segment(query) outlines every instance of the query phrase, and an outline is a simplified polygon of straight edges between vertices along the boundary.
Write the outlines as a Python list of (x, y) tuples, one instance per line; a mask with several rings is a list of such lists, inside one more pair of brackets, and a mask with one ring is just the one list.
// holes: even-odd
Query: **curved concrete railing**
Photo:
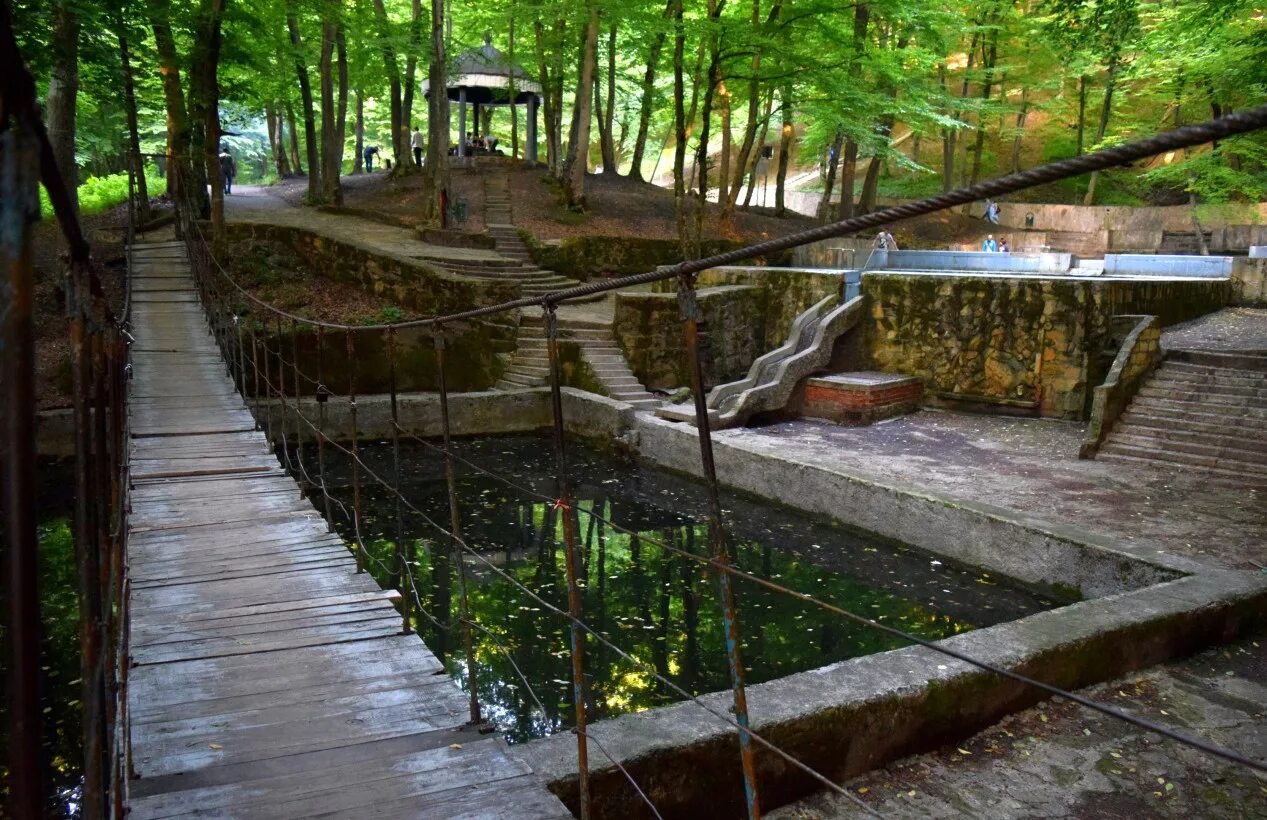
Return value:
[(1078, 456), (1083, 459), (1092, 459), (1139, 388), (1160, 362), (1163, 355), (1160, 343), (1161, 333), (1160, 323), (1155, 315), (1113, 317), (1116, 320), (1134, 320), (1135, 324), (1123, 341), (1103, 384), (1094, 389), (1090, 422)]
[(786, 405), (800, 380), (826, 365), (830, 361), (835, 344), (841, 335), (856, 325), (863, 315), (864, 297), (859, 296), (833, 308), (827, 307), (836, 297), (827, 297), (796, 318), (786, 344), (756, 360), (744, 380), (715, 388), (708, 397), (709, 407), (718, 410), (715, 426), (719, 428), (742, 425), (754, 414), (778, 409)]
[(707, 406), (712, 409), (727, 410), (741, 394), (761, 383), (766, 370), (802, 349), (812, 336), (812, 332), (819, 318), (838, 297), (833, 295), (825, 298), (804, 311), (795, 318), (789, 331), (788, 340), (778, 347), (756, 359), (750, 367), (745, 379), (716, 386), (709, 393), (706, 400)]

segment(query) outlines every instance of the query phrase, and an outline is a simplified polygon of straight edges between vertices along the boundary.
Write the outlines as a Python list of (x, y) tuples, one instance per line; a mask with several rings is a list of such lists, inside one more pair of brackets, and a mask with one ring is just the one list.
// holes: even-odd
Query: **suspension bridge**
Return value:
[(563, 806), (496, 738), (469, 724), (466, 698), (417, 635), (405, 634), (392, 599), (373, 581), (281, 467), (230, 377), (204, 314), (183, 241), (153, 241), (134, 244), (132, 285), (133, 369), (129, 402), (133, 490), (128, 534), (131, 594), (129, 709), (134, 775), (130, 788), (132, 817), (155, 818), (211, 813), (242, 817), (363, 817), (384, 812), (399, 816), (548, 818), (570, 816)]

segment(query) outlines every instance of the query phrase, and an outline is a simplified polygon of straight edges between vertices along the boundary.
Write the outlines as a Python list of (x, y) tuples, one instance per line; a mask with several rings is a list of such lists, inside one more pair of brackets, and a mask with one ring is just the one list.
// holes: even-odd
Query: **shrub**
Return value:
[[(101, 177), (89, 177), (78, 187), (78, 196), (81, 215), (88, 216), (103, 213), (127, 201), (128, 187), (128, 175), (124, 172)], [(152, 197), (162, 196), (166, 191), (166, 178), (158, 176), (155, 167), (146, 168), (147, 193)], [(41, 185), (40, 190), (41, 214), (43, 219), (52, 219), (53, 209), (45, 189)]]

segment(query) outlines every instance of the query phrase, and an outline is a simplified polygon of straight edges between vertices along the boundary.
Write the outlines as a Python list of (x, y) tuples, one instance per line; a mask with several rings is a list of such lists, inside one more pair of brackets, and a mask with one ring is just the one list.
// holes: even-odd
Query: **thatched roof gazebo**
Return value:
[(448, 99), (458, 103), (459, 119), (458, 156), (466, 156), (467, 104), (474, 106), (474, 136), (480, 136), (480, 112), (483, 107), (527, 106), (526, 160), (537, 162), (537, 113), (540, 106), (541, 86), (530, 79), (522, 67), (509, 61), (492, 43), (492, 34), (486, 32), (484, 45), (460, 55), (455, 61), (446, 89)]

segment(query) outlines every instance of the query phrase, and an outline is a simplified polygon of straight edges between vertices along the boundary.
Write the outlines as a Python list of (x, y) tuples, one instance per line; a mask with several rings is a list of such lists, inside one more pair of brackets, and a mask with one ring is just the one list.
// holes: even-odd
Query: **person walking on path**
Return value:
[(981, 250), (983, 252), (997, 252), (999, 249), (997, 244), (992, 234), (988, 234), (986, 238), (982, 243)]
[(232, 183), (236, 173), (236, 163), (232, 156), (229, 152), (227, 146), (222, 144), (220, 153), (218, 158), (222, 177), (223, 187), (223, 191), (226, 195), (231, 194)]
[(421, 167), (422, 163), (422, 156), (424, 144), (424, 136), (419, 128), (415, 125), (411, 138), (411, 145), (414, 157), (415, 165)]
[(992, 224), (998, 225), (1000, 221), (1000, 210), (998, 204), (992, 200), (988, 199), (987, 200), (985, 215), (985, 219)]
[(1010, 253), (1010, 248), (1009, 243), (1006, 237), (1000, 239), (998, 247), (998, 251), (1001, 253)]
[(363, 150), (363, 156), (365, 169), (366, 173), (372, 173), (373, 169), (373, 159), (378, 153), (380, 149), (376, 146), (366, 146)]

